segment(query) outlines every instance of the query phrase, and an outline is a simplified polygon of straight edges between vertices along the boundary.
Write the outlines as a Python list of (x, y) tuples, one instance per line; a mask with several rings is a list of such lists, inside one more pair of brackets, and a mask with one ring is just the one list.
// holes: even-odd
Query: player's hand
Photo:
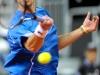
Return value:
[(53, 24), (53, 19), (47, 16), (45, 16), (41, 17), (45, 20), (41, 22), (40, 23), (40, 24), (43, 29), (44, 31), (45, 29), (45, 31), (50, 29), (50, 28)]
[(99, 22), (99, 17), (97, 16), (91, 16), (90, 12), (89, 11), (84, 21), (82, 26), (80, 26), (84, 28), (82, 29), (84, 29), (86, 33), (92, 32), (96, 30), (98, 26)]

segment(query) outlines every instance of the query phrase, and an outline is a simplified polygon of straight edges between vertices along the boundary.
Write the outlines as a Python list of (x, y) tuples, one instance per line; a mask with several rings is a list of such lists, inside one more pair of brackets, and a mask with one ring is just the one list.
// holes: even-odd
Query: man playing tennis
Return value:
[[(57, 75), (57, 69), (59, 57), (59, 50), (71, 44), (77, 40), (78, 39), (85, 34), (87, 34), (96, 30), (98, 24), (99, 18), (98, 16), (92, 16), (92, 18), (90, 21), (90, 13), (88, 13), (82, 25), (78, 28), (70, 33), (66, 33), (62, 35), (58, 35), (57, 32), (55, 25), (52, 18), (49, 15), (47, 11), (43, 8), (36, 8), (35, 5), (35, 0), (17, 0), (18, 5), (18, 9), (16, 12), (16, 13), (11, 22), (8, 33), (8, 39), (10, 46), (11, 51), (10, 52), (6, 59), (5, 65), (5, 69), (9, 72), (9, 75)], [(51, 54), (52, 58), (52, 60), (47, 64), (42, 64), (38, 63), (37, 58), (38, 55), (43, 52), (48, 52)]]

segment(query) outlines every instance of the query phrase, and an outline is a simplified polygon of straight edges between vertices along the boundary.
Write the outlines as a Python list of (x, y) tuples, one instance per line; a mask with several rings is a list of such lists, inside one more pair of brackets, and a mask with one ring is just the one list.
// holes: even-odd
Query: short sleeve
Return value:
[(48, 12), (45, 8), (37, 7), (36, 10), (37, 10), (36, 13), (37, 14), (39, 15), (40, 13), (40, 17), (42, 14), (42, 16), (46, 15), (50, 16)]
[(28, 33), (26, 33), (20, 37), (20, 42), (19, 42), (21, 47), (26, 48), (24, 47), (24, 43), (27, 39), (27, 38), (33, 35), (33, 33), (29, 31), (26, 32)]
[[(26, 41), (29, 36), (33, 35), (33, 31), (32, 33), (28, 28), (29, 28), (28, 25), (24, 24), (26, 25), (23, 24), (21, 25), (19, 25), (19, 26), (9, 30), (8, 35), (8, 41), (9, 41), (11, 46), (13, 47), (11, 48), (24, 48), (24, 45), (23, 45), (25, 41)], [(34, 27), (33, 30), (35, 29)]]
[(17, 10), (11, 20), (9, 28), (10, 27), (11, 27), (17, 24), (20, 20), (23, 14), (23, 12), (19, 10)]

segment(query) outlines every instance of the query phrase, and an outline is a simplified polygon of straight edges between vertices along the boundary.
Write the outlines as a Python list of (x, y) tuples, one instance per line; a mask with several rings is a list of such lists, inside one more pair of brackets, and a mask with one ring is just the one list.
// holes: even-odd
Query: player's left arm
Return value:
[(85, 34), (87, 34), (96, 30), (97, 27), (99, 22), (99, 17), (97, 16), (92, 16), (92, 19), (90, 20), (91, 15), (89, 14), (91, 13), (88, 13), (83, 23), (84, 24), (80, 26), (80, 27), (73, 31), (69, 33), (65, 33), (65, 34), (59, 36), (59, 49), (61, 49), (71, 44), (77, 40), (82, 36)]

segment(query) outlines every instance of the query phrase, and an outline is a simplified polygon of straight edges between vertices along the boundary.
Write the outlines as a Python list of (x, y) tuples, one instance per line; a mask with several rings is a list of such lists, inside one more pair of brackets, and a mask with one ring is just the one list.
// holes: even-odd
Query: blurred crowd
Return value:
[(78, 71), (77, 75), (100, 75), (100, 64), (97, 64), (96, 62), (97, 54), (97, 50), (96, 46), (92, 43), (89, 43), (86, 49), (86, 52), (84, 54), (84, 59), (83, 59), (81, 64), (78, 70)]

